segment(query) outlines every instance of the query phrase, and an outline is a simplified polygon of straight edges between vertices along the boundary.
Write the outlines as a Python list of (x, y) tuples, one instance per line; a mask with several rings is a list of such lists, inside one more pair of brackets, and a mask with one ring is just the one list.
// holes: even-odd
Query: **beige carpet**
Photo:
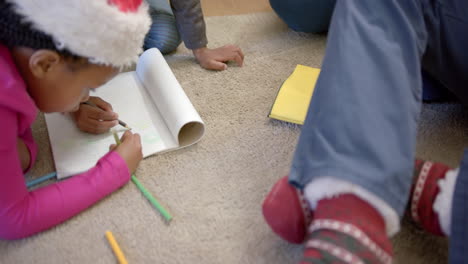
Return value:
[[(234, 43), (242, 47), (246, 56), (244, 68), (233, 66), (225, 72), (212, 72), (201, 69), (183, 47), (175, 54), (168, 57), (171, 67), (207, 125), (206, 135), (199, 144), (186, 149), (148, 158), (142, 162), (137, 172), (139, 178), (174, 215), (174, 219), (168, 226), (131, 183), (73, 219), (57, 227), (30, 238), (13, 242), (0, 242), (0, 263), (116, 263), (115, 259), (104, 237), (105, 230), (112, 230), (130, 263), (295, 263), (301, 256), (301, 247), (285, 243), (272, 233), (262, 219), (261, 202), (273, 183), (287, 172), (299, 133), (299, 127), (269, 120), (267, 115), (279, 87), (298, 64), (320, 67), (325, 45), (325, 37), (293, 33), (272, 13), (207, 18), (210, 46)], [(418, 150), (422, 157), (440, 160), (456, 165), (463, 148), (468, 142), (466, 114), (459, 106), (441, 105), (425, 107), (422, 116), (422, 128)], [(446, 263), (446, 241), (427, 237), (409, 227), (395, 239), (397, 263)], [(34, 130), (41, 147), (39, 160), (33, 172), (37, 176), (53, 170), (46, 130), (41, 116)]]

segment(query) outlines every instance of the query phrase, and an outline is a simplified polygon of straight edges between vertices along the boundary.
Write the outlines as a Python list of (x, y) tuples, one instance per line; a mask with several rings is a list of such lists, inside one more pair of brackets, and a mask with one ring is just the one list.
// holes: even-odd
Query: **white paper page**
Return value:
[[(139, 133), (141, 137), (143, 149), (143, 156), (145, 157), (169, 148), (174, 142), (171, 134), (158, 109), (147, 92), (143, 85), (137, 77), (135, 72), (129, 72), (120, 74), (104, 86), (100, 87), (91, 95), (100, 97), (109, 102), (112, 106), (114, 111), (119, 114), (119, 119), (125, 122), (131, 128), (133, 133)], [(121, 128), (119, 125), (115, 128)]]
[[(119, 119), (125, 122), (132, 128), (132, 132), (141, 134), (143, 153), (144, 157), (165, 150), (174, 144), (173, 138), (154, 104), (149, 97), (136, 76), (135, 72), (127, 72), (119, 75), (105, 85), (99, 88), (91, 95), (101, 97), (112, 105), (115, 112), (119, 113)], [(77, 128), (70, 116), (58, 113), (46, 114), (46, 119), (58, 178), (63, 178), (83, 172), (93, 167), (99, 159), (107, 153), (110, 145), (115, 143), (114, 139), (111, 133), (99, 135), (95, 135), (82, 132)], [(116, 126), (115, 129), (123, 131), (122, 126)]]
[[(177, 143), (172, 148), (182, 147), (190, 145), (199, 141), (203, 135), (204, 131), (204, 123), (180, 85), (166, 61), (159, 50), (153, 48), (146, 51), (142, 54), (139, 60), (136, 71), (139, 78), (143, 83), (165, 120), (167, 125)], [(185, 132), (184, 137), (188, 139), (183, 142), (179, 142), (181, 128), (190, 123), (190, 127), (194, 128), (189, 132)]]

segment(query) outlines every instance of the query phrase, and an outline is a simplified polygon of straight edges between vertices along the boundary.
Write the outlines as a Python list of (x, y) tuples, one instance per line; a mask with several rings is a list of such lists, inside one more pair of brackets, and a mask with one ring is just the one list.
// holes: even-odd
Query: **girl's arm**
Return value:
[(235, 61), (239, 66), (243, 66), (244, 55), (240, 48), (234, 45), (226, 45), (222, 47), (211, 49), (207, 48), (206, 28), (201, 7), (200, 0), (171, 0), (171, 6), (176, 19), (178, 29), (186, 47), (192, 50), (195, 57), (202, 67), (211, 70), (223, 70), (227, 69), (226, 61)]
[[(17, 149), (18, 125), (17, 114), (7, 109), (0, 108), (0, 118), (3, 128), (0, 133), (0, 163), (1, 167), (0, 180), (0, 239), (17, 239), (26, 237), (54, 226), (68, 219), (82, 211), (123, 185), (130, 179), (130, 172), (125, 162), (116, 151), (112, 151), (98, 161), (97, 165), (88, 171), (65, 180), (30, 192), (27, 190), (23, 173), (20, 164), (19, 154)], [(25, 140), (26, 145), (31, 145), (29, 140)]]

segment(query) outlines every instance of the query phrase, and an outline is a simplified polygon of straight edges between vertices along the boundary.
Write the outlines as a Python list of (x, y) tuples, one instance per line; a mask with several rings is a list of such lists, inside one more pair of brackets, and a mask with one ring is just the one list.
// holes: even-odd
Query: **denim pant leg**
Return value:
[(296, 31), (310, 33), (319, 33), (328, 31), (328, 29), (333, 11), (336, 0), (270, 0), (270, 4), (272, 8), (285, 23), (292, 29)]
[(329, 32), (326, 52), (321, 71), (296, 150), (289, 179), (295, 186), (302, 188), (316, 178), (326, 176), (333, 177), (359, 185), (387, 202), (401, 216), (405, 208), (409, 194), (414, 158), (417, 124), (420, 115), (422, 90), (420, 61), (425, 48), (427, 39), (420, 1), (395, 0), (389, 1), (361, 0), (357, 1), (339, 0), (336, 4)]
[(466, 263), (466, 255), (468, 251), (468, 229), (467, 225), (468, 221), (468, 152), (466, 149), (464, 155), (460, 168), (455, 187), (452, 204), (452, 218), (450, 234), (449, 259), (451, 264)]
[(150, 7), (150, 15), (152, 20), (152, 24), (144, 42), (144, 49), (157, 48), (161, 51), (162, 54), (166, 54), (175, 51), (182, 41), (177, 27), (176, 20), (168, 1), (164, 0), (146, 0)]

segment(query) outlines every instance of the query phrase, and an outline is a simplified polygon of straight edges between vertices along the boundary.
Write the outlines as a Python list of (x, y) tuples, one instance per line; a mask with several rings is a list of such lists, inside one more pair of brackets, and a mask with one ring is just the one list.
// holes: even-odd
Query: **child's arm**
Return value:
[(184, 43), (187, 48), (192, 50), (204, 47), (206, 47), (207, 43), (206, 30), (205, 22), (203, 16), (200, 0), (170, 0), (171, 7), (175, 16), (179, 32)]
[(206, 28), (201, 7), (200, 0), (171, 0), (171, 6), (177, 22), (178, 29), (186, 47), (192, 50), (197, 60), (203, 68), (214, 70), (223, 70), (227, 69), (226, 61), (235, 61), (241, 67), (243, 63), (244, 56), (240, 48), (234, 45), (228, 45), (214, 49), (207, 48)]
[(19, 239), (50, 228), (66, 220), (87, 208), (126, 183), (131, 178), (129, 169), (134, 170), (141, 159), (141, 148), (138, 135), (131, 135), (123, 138), (123, 143), (114, 151), (110, 152), (98, 161), (97, 165), (87, 172), (57, 183), (29, 192), (26, 187), (24, 176), (21, 169), (17, 147), (17, 118), (15, 113), (0, 108), (0, 119), (5, 126), (1, 132), (0, 143), (0, 162), (2, 170), (0, 174), (0, 239)]

